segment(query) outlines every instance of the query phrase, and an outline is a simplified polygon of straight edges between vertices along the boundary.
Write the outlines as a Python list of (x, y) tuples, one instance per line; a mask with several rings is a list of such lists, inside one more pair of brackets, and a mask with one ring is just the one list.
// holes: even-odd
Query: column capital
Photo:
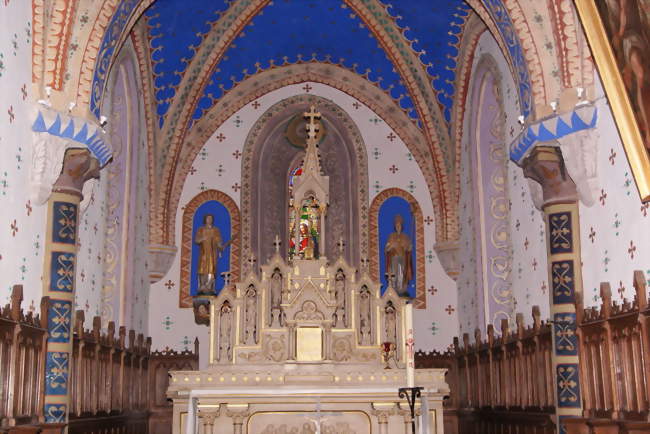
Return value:
[(250, 416), (249, 406), (246, 404), (227, 404), (226, 409), (226, 416), (233, 420), (233, 425), (242, 425), (246, 419)]
[(201, 420), (205, 428), (213, 426), (216, 420), (220, 414), (220, 405), (217, 404), (216, 406), (206, 407), (203, 408), (199, 407), (198, 412), (198, 416)]
[(576, 186), (567, 171), (562, 152), (559, 147), (551, 146), (536, 146), (523, 161), (522, 165), (524, 176), (533, 180), (541, 185), (543, 194), (543, 207), (556, 203), (571, 202), (576, 202), (578, 198)]
[(148, 248), (148, 270), (150, 283), (156, 283), (166, 275), (171, 267), (177, 251), (177, 247), (174, 245), (166, 245), (151, 243)]
[[(87, 149), (98, 162), (100, 167), (104, 167), (111, 159), (113, 151), (108, 136), (100, 125), (94, 121), (73, 116), (68, 113), (56, 111), (44, 105), (37, 105), (35, 109), (35, 119), (32, 125), (33, 139), (33, 157), (29, 166), (30, 198), (34, 204), (42, 205), (46, 203), (52, 191), (53, 186), (61, 171), (65, 154), (68, 149), (73, 148)], [(93, 183), (89, 182), (86, 186), (86, 194), (90, 192)], [(86, 204), (82, 202), (81, 209), (84, 210)]]
[(68, 148), (64, 154), (62, 171), (52, 187), (52, 192), (60, 192), (78, 196), (83, 200), (83, 186), (87, 180), (98, 178), (100, 167), (99, 162), (91, 153), (88, 149)]
[(388, 420), (391, 415), (395, 414), (395, 403), (372, 403), (372, 414), (377, 417), (378, 421), (380, 425), (388, 424)]
[(449, 240), (447, 241), (439, 242), (434, 245), (434, 249), (443, 268), (447, 275), (452, 279), (456, 281), (460, 273), (460, 244), (459, 240)]

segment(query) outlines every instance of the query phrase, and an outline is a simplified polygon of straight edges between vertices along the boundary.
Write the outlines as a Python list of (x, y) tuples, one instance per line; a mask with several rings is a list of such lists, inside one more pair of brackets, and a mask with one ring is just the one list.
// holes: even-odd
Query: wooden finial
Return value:
[(509, 337), (510, 332), (508, 319), (503, 318), (502, 320), (501, 318), (501, 327), (502, 337), (505, 339), (508, 335)]
[(50, 298), (47, 296), (41, 298), (40, 311), (40, 327), (44, 329), (48, 329), (48, 313), (50, 301)]
[(11, 319), (17, 322), (20, 321), (21, 306), (23, 299), (23, 285), (14, 285), (12, 290), (11, 299)]
[(602, 299), (601, 312), (605, 319), (611, 317), (612, 299), (611, 287), (609, 282), (602, 282), (600, 285), (600, 294)]
[(524, 327), (524, 321), (523, 314), (521, 313), (516, 313), (516, 319), (517, 333), (520, 338), (523, 337)]
[(85, 314), (83, 310), (77, 310), (75, 314), (75, 320), (74, 329), (77, 334), (80, 338), (83, 336), (84, 329), (83, 328), (85, 320)]
[(94, 316), (93, 319), (93, 328), (92, 332), (93, 336), (97, 343), (98, 342), (99, 342), (101, 326), (101, 317), (99, 316)]
[(107, 328), (107, 336), (108, 344), (112, 346), (112, 345), (115, 340), (115, 322), (113, 321), (109, 321)]
[(126, 331), (126, 330), (125, 326), (120, 326), (119, 331), (119, 337), (120, 347), (121, 349), (125, 349)]
[(538, 332), (541, 326), (541, 314), (539, 306), (536, 305), (532, 306), (533, 327), (536, 332)]
[(648, 305), (647, 282), (643, 271), (639, 270), (634, 271), (633, 283), (636, 293), (636, 297), (639, 311), (642, 311), (646, 309)]

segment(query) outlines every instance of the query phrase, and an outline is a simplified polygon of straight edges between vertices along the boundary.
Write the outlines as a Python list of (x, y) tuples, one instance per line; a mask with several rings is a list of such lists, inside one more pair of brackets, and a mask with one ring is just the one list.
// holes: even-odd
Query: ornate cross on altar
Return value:
[(257, 261), (254, 255), (252, 254), (251, 254), (247, 261), (248, 263), (249, 268), (251, 272), (255, 272), (255, 264)]
[(281, 244), (281, 241), (279, 235), (276, 234), (273, 245), (274, 245), (276, 253), (279, 253)]
[(314, 106), (312, 105), (309, 112), (305, 112), (303, 115), (308, 121), (306, 129), (307, 129), (307, 134), (309, 139), (315, 139), (319, 129), (318, 125), (315, 121), (321, 119), (321, 113), (316, 111)]
[(342, 257), (343, 253), (344, 255), (345, 243), (342, 237), (340, 237), (338, 242), (337, 244), (339, 252), (339, 253)]

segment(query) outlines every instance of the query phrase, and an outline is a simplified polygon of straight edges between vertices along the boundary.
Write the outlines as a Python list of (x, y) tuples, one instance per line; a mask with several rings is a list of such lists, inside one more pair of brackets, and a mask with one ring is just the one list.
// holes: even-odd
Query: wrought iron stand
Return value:
[(416, 434), (415, 404), (417, 399), (421, 397), (421, 392), (423, 389), (423, 387), (407, 387), (405, 388), (399, 388), (398, 390), (400, 398), (407, 400), (410, 410), (411, 416), (412, 434)]

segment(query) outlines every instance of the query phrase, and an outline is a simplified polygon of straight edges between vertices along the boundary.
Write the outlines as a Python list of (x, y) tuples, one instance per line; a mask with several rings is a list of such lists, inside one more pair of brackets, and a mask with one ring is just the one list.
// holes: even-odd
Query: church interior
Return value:
[(0, 433), (305, 434), (650, 433), (650, 108), (650, 0), (214, 0), (1, 0), (0, 103), (0, 196)]

